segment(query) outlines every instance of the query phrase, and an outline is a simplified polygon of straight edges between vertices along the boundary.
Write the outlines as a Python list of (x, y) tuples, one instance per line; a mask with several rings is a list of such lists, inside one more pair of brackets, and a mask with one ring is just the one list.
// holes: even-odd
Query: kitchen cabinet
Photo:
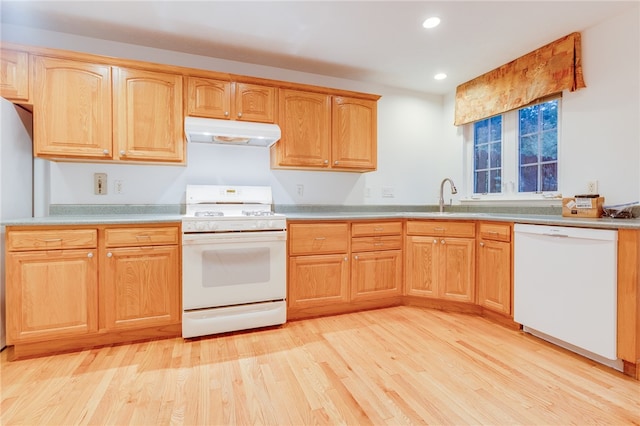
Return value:
[(478, 303), (485, 308), (511, 317), (512, 311), (512, 298), (513, 278), (511, 233), (511, 225), (502, 223), (480, 222), (478, 226), (477, 249), (477, 277)]
[(17, 103), (29, 103), (30, 99), (30, 80), (29, 53), (10, 49), (0, 49), (0, 96)]
[(272, 147), (272, 168), (284, 168), (351, 171), (361, 172), (375, 170), (377, 161), (377, 101), (367, 100), (327, 94), (288, 89), (280, 89), (279, 100), (279, 123), (282, 133), (282, 139)]
[(115, 160), (120, 161), (183, 163), (185, 158), (185, 145), (182, 126), (182, 79), (181, 75), (131, 69), (56, 57), (34, 56), (33, 61), (35, 86), (34, 91), (34, 154), (39, 157), (59, 159)]
[(8, 345), (74, 337), (96, 332), (98, 328), (97, 306), (98, 302), (97, 237), (97, 231), (92, 229), (83, 230), (52, 230), (7, 232), (6, 277), (6, 325)]
[(402, 287), (402, 225), (401, 221), (385, 222), (378, 222), (352, 223), (351, 234), (352, 263), (351, 270), (351, 294), (350, 301), (372, 300), (400, 296)]
[(437, 221), (421, 221), (411, 220), (407, 222), (405, 256), (406, 256), (405, 293), (410, 296), (428, 297), (458, 302), (475, 303), (475, 223), (471, 222)]
[(106, 329), (159, 326), (181, 322), (181, 295), (179, 259), (179, 232), (176, 226), (164, 227), (110, 227), (105, 229), (103, 271), (101, 285), (103, 297)]
[(40, 56), (33, 56), (33, 62), (35, 86), (33, 94), (34, 108), (33, 115), (34, 152), (37, 157), (103, 159), (113, 159), (112, 136), (111, 66), (72, 60)]
[(182, 91), (182, 75), (118, 67), (113, 68), (114, 106), (114, 126), (113, 141), (117, 151), (114, 158), (123, 161), (154, 161), (184, 163), (186, 149), (183, 126)]
[(348, 260), (349, 232), (349, 225), (345, 221), (335, 223), (300, 223), (290, 224), (288, 231), (289, 253), (288, 280), (288, 310), (293, 313), (308, 308), (327, 306), (337, 303), (347, 303), (349, 299), (349, 264)]
[(187, 77), (186, 116), (192, 116), (221, 119), (231, 119), (245, 121), (275, 123), (277, 91), (275, 87), (262, 85), (196, 77)]
[(6, 248), (7, 343), (16, 357), (28, 356), (156, 337), (175, 337), (181, 333), (180, 224), (144, 224), (146, 225), (73, 226), (59, 226), (7, 227)]
[(377, 102), (375, 101), (338, 96), (334, 96), (332, 102), (332, 137), (331, 154), (332, 168), (337, 169), (351, 169), (359, 171), (375, 170), (377, 165)]

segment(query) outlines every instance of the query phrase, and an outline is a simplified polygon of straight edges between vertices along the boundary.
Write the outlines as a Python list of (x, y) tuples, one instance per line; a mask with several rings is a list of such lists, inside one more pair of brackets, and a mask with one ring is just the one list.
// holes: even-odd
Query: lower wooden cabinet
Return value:
[(6, 286), (7, 342), (19, 356), (37, 354), (147, 338), (180, 335), (181, 307), (180, 253), (180, 224), (146, 226), (49, 227), (45, 226), (7, 227)]
[(407, 233), (405, 252), (405, 293), (410, 296), (428, 297), (459, 302), (475, 303), (475, 224), (470, 222), (459, 223), (453, 222), (438, 222), (410, 221), (407, 225)]
[(478, 266), (477, 270), (478, 304), (487, 309), (506, 315), (512, 316), (512, 264), (511, 224), (479, 223), (478, 228)]
[(6, 259), (7, 344), (11, 345), (20, 343), (82, 336), (98, 331), (98, 295), (97, 252), (96, 247), (87, 249), (8, 252)]
[(398, 221), (355, 221), (353, 222), (326, 222), (322, 223), (302, 222), (289, 224), (288, 303), (288, 317), (296, 319), (316, 315), (351, 311), (367, 307), (384, 306), (400, 302), (403, 265), (402, 258), (402, 223)]

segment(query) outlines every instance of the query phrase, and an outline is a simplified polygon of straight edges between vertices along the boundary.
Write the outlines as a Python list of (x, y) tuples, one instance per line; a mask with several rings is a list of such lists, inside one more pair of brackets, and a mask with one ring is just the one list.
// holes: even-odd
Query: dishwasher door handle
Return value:
[(545, 235), (543, 236), (558, 237), (567, 238), (570, 236), (566, 234), (563, 234), (549, 233), (545, 233), (541, 235)]

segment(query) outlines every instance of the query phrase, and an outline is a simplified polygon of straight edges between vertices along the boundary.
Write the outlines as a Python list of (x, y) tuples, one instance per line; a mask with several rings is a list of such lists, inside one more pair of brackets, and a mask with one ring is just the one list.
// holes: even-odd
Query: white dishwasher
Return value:
[(623, 363), (616, 356), (617, 272), (617, 230), (608, 230), (540, 225), (514, 224), (514, 320), (522, 325), (525, 331), (621, 371)]

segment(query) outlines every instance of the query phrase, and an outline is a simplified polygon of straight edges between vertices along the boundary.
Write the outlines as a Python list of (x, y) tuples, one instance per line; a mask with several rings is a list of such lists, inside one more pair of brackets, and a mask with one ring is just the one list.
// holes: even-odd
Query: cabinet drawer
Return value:
[(353, 223), (351, 233), (352, 237), (385, 235), (401, 235), (402, 231), (402, 223), (398, 221), (399, 222), (373, 222)]
[(509, 242), (511, 241), (511, 227), (509, 224), (489, 223), (479, 223), (479, 236), (484, 239)]
[(76, 248), (93, 248), (97, 247), (97, 229), (75, 230), (59, 230), (46, 230), (10, 231), (7, 234), (7, 251), (14, 251), (43, 250), (54, 250)]
[(352, 252), (369, 251), (382, 250), (401, 249), (402, 245), (402, 235), (391, 235), (389, 236), (369, 236), (352, 238)]
[(348, 223), (333, 223), (331, 224), (291, 224), (289, 227), (289, 241), (290, 255), (314, 254), (327, 253), (346, 253), (348, 249)]
[(161, 245), (171, 245), (178, 244), (180, 239), (179, 236), (178, 228), (174, 226), (166, 227), (145, 227), (117, 228), (105, 229), (105, 247), (138, 246)]
[(475, 237), (475, 223), (471, 222), (438, 221), (437, 221), (407, 221), (407, 235), (429, 235), (453, 237)]

